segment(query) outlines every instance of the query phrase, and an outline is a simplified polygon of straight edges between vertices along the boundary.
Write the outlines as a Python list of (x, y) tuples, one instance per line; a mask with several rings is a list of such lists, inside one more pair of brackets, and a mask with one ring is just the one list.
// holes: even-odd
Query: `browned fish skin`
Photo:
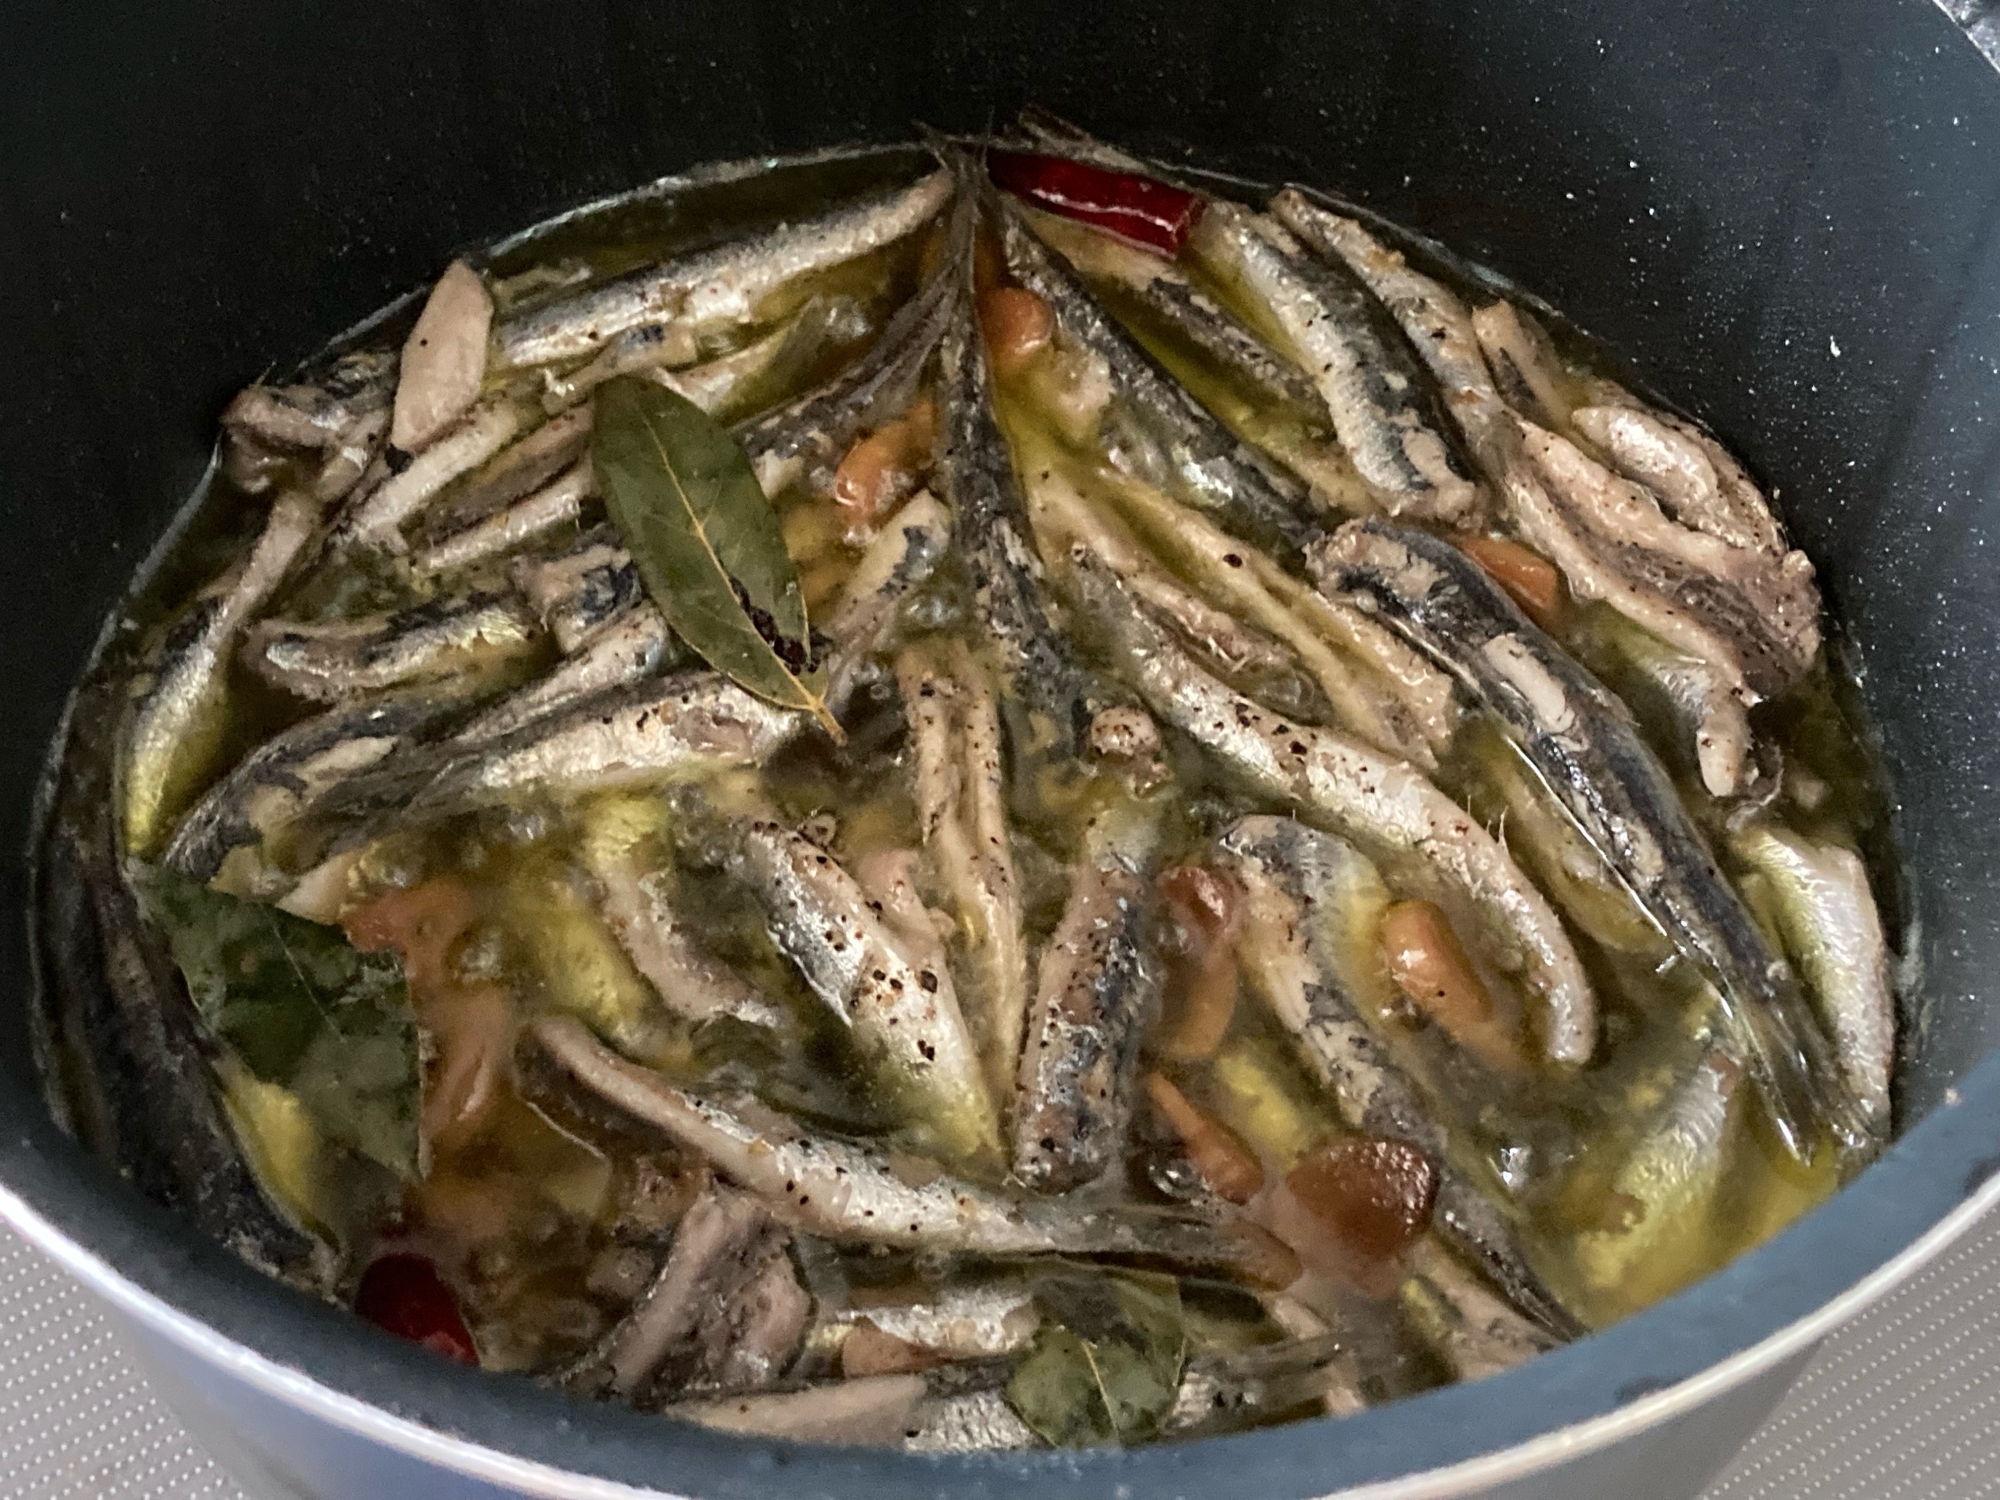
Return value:
[(1159, 974), (1143, 943), (1148, 908), (1149, 884), (1125, 858), (1109, 851), (1078, 869), (1062, 919), (1042, 953), (1015, 1101), (1013, 1157), (1014, 1177), (1040, 1192), (1064, 1192), (1104, 1175), (1118, 1157), (1128, 1123), (1138, 1047), (1157, 992)]

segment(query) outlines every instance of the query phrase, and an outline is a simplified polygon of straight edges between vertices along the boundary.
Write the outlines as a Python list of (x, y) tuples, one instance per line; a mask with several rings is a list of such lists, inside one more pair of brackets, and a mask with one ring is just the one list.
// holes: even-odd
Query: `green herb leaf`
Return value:
[(841, 733), (812, 681), (808, 625), (802, 592), (776, 516), (744, 452), (718, 423), (676, 392), (634, 377), (607, 381), (596, 393), (591, 458), (611, 518), (635, 560), (649, 594), (678, 634), (714, 668), (773, 703), (812, 712), (838, 739)]
[(401, 967), (391, 955), (358, 953), (338, 932), (265, 905), (228, 896), (165, 870), (149, 870), (136, 881), (152, 921), (163, 930), (199, 1014), (217, 1037), (258, 1080), (291, 1089), (326, 1136), (408, 1178), (417, 1172), (419, 1091), (416, 1029)]
[(1178, 1285), (1172, 1277), (1130, 1273), (1111, 1274), (1067, 1267), (1038, 1279), (1035, 1291), (1047, 1317), (1027, 1355), (1018, 1364), (1006, 1390), (1009, 1403), (1036, 1433), (1055, 1446), (1134, 1443), (1155, 1435), (1177, 1399), (1186, 1343)]

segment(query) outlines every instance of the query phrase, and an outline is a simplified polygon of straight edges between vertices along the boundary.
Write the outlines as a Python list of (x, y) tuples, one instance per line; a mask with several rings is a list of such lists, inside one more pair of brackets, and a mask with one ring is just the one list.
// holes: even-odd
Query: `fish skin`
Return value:
[(1408, 265), (1402, 254), (1383, 244), (1359, 222), (1313, 201), (1306, 190), (1290, 185), (1272, 198), (1271, 212), (1320, 257), (1339, 257), (1391, 313), (1414, 349), (1441, 386), (1446, 410), (1455, 418), (1476, 458), (1486, 448), (1492, 428), (1506, 416), (1465, 304), (1450, 288)]
[(796, 1230), (841, 1242), (885, 1243), (977, 1254), (1091, 1253), (1130, 1242), (1102, 1217), (1067, 1206), (1019, 1199), (942, 1174), (916, 1186), (896, 1174), (888, 1157), (872, 1147), (805, 1131), (780, 1119), (765, 1123), (719, 1102), (682, 1092), (651, 1071), (625, 1061), (595, 1041), (581, 1023), (567, 1017), (545, 1017), (531, 1024), (531, 1033), (549, 1056), (604, 1100), (659, 1128), (709, 1159), (720, 1172), (759, 1197), (776, 1218)]
[[(747, 1330), (740, 1326), (763, 1277), (776, 1261), (782, 1261), (787, 1238), (753, 1195), (711, 1184), (692, 1204), (676, 1228), (671, 1251), (653, 1283), (637, 1303), (562, 1380), (576, 1394), (616, 1396), (642, 1403), (656, 1392), (737, 1386), (727, 1376)], [(798, 1315), (790, 1343), (795, 1347), (804, 1324), (803, 1305), (793, 1304)]]
[(1021, 1451), (1043, 1447), (1040, 1439), (1014, 1411), (1001, 1390), (991, 1389), (933, 1396), (919, 1403), (900, 1444), (906, 1452), (947, 1454)]
[(315, 382), (273, 387), (260, 382), (245, 388), (226, 407), (220, 420), (227, 431), (279, 448), (330, 449), (349, 439), (359, 421), (390, 410), (399, 365), (396, 356), (385, 351), (367, 351), (342, 356)]
[(1042, 1322), (1031, 1284), (1023, 1279), (947, 1286), (916, 1301), (866, 1300), (834, 1311), (827, 1316), (835, 1326), (850, 1327), (864, 1319), (884, 1333), (920, 1349), (956, 1360), (1020, 1353), (1027, 1347)]
[(1567, 388), (1569, 382), (1561, 360), (1547, 334), (1535, 317), (1502, 299), (1472, 312), (1471, 321), (1497, 390), (1507, 405), (1537, 424), (1557, 432), (1567, 428), (1574, 403)]
[[(1460, 1381), (1475, 1381), (1503, 1372), (1557, 1346), (1562, 1342), (1499, 1296), (1433, 1238), (1419, 1241), (1406, 1252), (1406, 1264), (1418, 1286), (1404, 1285), (1404, 1308), (1422, 1312), (1412, 1319)], [(1412, 1293), (1424, 1294), (1416, 1310), (1412, 1308)]]
[(750, 322), (764, 296), (799, 277), (830, 268), (896, 242), (920, 228), (943, 208), (951, 193), (951, 177), (940, 170), (910, 186), (871, 195), (816, 216), (670, 260), (587, 289), (534, 310), (502, 319), (497, 332), (497, 364), (501, 369), (544, 364), (587, 357), (612, 338), (642, 323), (661, 321), (684, 325), (693, 336)]
[(1895, 995), (1890, 951), (1865, 867), (1857, 855), (1839, 846), (1811, 841), (1781, 828), (1756, 824), (1731, 838), (1736, 855), (1764, 875), (1774, 890), (1780, 936), (1792, 955), (1833, 1036), (1843, 1073), (1875, 1139), (1886, 1139), (1891, 1124), (1896, 1035)]
[(911, 591), (930, 578), (946, 555), (951, 533), (950, 517), (928, 490), (920, 490), (878, 531), (851, 572), (824, 630), (832, 646), (824, 658), (826, 666), (825, 702), (837, 715), (850, 699), (872, 652), (890, 644), (898, 612)]
[(1303, 486), (1276, 474), (1218, 422), (1103, 310), (1068, 260), (1058, 250), (1037, 236), (1013, 201), (995, 195), (1003, 250), (1015, 280), (1047, 302), (1061, 330), (1106, 363), (1114, 391), (1145, 427), (1144, 439), (1159, 452), (1152, 465), (1171, 475), (1178, 490), (1225, 526), (1293, 561), (1319, 530)]
[(479, 467), (507, 447), (520, 431), (525, 415), (519, 403), (502, 394), (476, 404), (462, 419), (399, 469), (391, 468), (378, 485), (356, 491), (333, 532), (332, 543), (335, 548), (370, 547), (401, 555), (408, 548), (401, 530), (453, 480)]
[(604, 851), (587, 861), (601, 891), (598, 905), (605, 923), (640, 975), (651, 984), (668, 1009), (694, 1025), (725, 1017), (772, 1031), (784, 1030), (787, 1018), (782, 1011), (740, 975), (709, 953), (691, 924), (674, 907), (671, 873), (647, 866), (630, 848), (614, 852)]
[(954, 905), (967, 954), (977, 973), (976, 1007), (969, 1016), (995, 1097), (1007, 1098), (1018, 1070), (1027, 1011), (1028, 953), (1022, 928), (1021, 900), (1007, 819), (1004, 751), (998, 709), (982, 669), (961, 646), (941, 663), (922, 650), (905, 650), (895, 662), (908, 728), (918, 820), (926, 854)]
[(1127, 808), (1105, 815), (1122, 826), (1086, 839), (1086, 856), (1076, 869), (1063, 913), (1040, 958), (1013, 1108), (1012, 1172), (1015, 1178), (1039, 1193), (1065, 1192), (1100, 1178), (1116, 1164), (1129, 1124), (1140, 1041), (1157, 1003), (1161, 974), (1144, 941), (1152, 891), (1145, 875), (1156, 828), (1146, 811)]
[(509, 594), (477, 593), (428, 601), (390, 615), (324, 622), (267, 619), (249, 628), (239, 653), (242, 664), (270, 685), (307, 701), (333, 703), (467, 673), (503, 671), (535, 651), (541, 643), (540, 627), (529, 608)]
[(1089, 557), (1071, 557), (1086, 609), (1113, 635), (1139, 693), (1162, 718), (1176, 725), (1263, 793), (1282, 799), (1311, 822), (1374, 846), (1417, 857), (1450, 889), (1461, 893), (1488, 926), (1518, 947), (1527, 985), (1545, 1008), (1544, 1045), (1556, 1061), (1575, 1063), (1588, 1059), (1596, 1041), (1596, 997), (1559, 920), (1545, 899), (1491, 835), (1412, 767), (1333, 730), (1289, 723), (1202, 671), (1147, 618), (1109, 576), (1093, 570)]
[(523, 498), (421, 549), (411, 561), (418, 574), (439, 574), (518, 551), (558, 527), (577, 522), (586, 503), (598, 494), (591, 462), (586, 457)]
[(1330, 1415), (1350, 1415), (1367, 1405), (1345, 1337), (1328, 1335), (1309, 1340), (1290, 1339), (1278, 1344), (1192, 1356), (1187, 1361), (1175, 1403), (1163, 1422), (1162, 1432), (1186, 1439), (1210, 1431), (1227, 1431), (1311, 1402)]
[[(289, 492), (275, 499), (263, 528), (246, 557), (213, 582), (171, 626), (156, 653), (149, 680), (137, 690), (129, 718), (121, 733), (115, 788), (124, 845), (132, 854), (150, 855), (169, 832), (164, 821), (178, 809), (172, 805), (189, 780), (198, 780), (204, 767), (177, 765), (191, 738), (213, 739), (215, 731), (204, 733), (200, 720), (219, 714), (226, 689), (226, 665), (239, 635), (262, 604), (274, 594), (307, 549), (318, 522), (318, 505), (308, 497)], [(212, 753), (213, 744), (192, 748)]]
[(1290, 819), (1254, 815), (1240, 820), (1224, 833), (1219, 845), (1246, 895), (1246, 935), (1240, 945), (1254, 988), (1294, 1038), (1315, 1075), (1328, 1088), (1350, 1128), (1368, 1135), (1406, 1140), (1422, 1149), (1438, 1173), (1434, 1230), (1460, 1248), (1521, 1311), (1554, 1336), (1575, 1337), (1580, 1327), (1534, 1269), (1512, 1226), (1487, 1190), (1453, 1160), (1448, 1134), (1428, 1111), (1414, 1082), (1400, 1069), (1367, 1022), (1321, 929), (1338, 911), (1340, 869), (1362, 858), (1339, 840)]
[(669, 660), (674, 638), (658, 610), (644, 604), (614, 618), (590, 634), (548, 674), (515, 690), (467, 724), (453, 739), (461, 745), (494, 740), (595, 694), (652, 676)]
[(831, 856), (800, 835), (758, 818), (735, 826), (727, 869), (763, 904), (772, 940), (799, 970), (814, 993), (847, 1028), (870, 1067), (894, 1085), (917, 1130), (933, 1138), (952, 1156), (967, 1159), (991, 1158), (999, 1148), (997, 1119), (981, 1060), (961, 1014), (951, 973), (942, 963), (912, 960), (855, 880)]
[(426, 546), (439, 544), (452, 535), (501, 511), (548, 484), (586, 455), (594, 425), (594, 407), (587, 403), (558, 414), (503, 449), (466, 477), (453, 494), (425, 512), (416, 530)]
[(1775, 953), (1718, 868), (1663, 769), (1640, 740), (1621, 704), (1535, 627), (1464, 554), (1425, 534), (1373, 520), (1345, 525), (1311, 560), (1322, 586), (1372, 598), (1380, 614), (1494, 712), (1579, 825), (1686, 959), (1715, 982), (1723, 1004), (1726, 1031), (1744, 1048), (1782, 1134), (1795, 1154), (1810, 1156), (1819, 1117), (1845, 1138), (1861, 1139), (1867, 1128), (1842, 1078), (1831, 1046), (1788, 965)]
[(1448, 524), (1468, 524), (1476, 520), (1484, 502), (1476, 474), (1460, 454), (1432, 382), (1391, 317), (1343, 261), (1318, 259), (1303, 248), (1280, 223), (1225, 201), (1212, 200), (1189, 242), (1197, 259), (1262, 303), (1321, 393), (1339, 439), (1360, 474), (1389, 513)]
[(279, 733), (246, 755), (182, 819), (161, 857), (161, 863), (183, 876), (206, 883), (217, 878), (233, 850), (260, 847), (284, 837), (322, 807), (349, 780), (388, 760), (392, 753), (416, 743), (463, 710), (463, 705), (430, 692), (338, 706)]

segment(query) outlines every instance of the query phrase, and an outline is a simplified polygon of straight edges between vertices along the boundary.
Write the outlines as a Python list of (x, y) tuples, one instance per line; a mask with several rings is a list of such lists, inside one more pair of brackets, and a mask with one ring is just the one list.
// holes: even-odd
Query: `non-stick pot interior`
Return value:
[[(1614, 1332), (1498, 1380), (1366, 1416), (1167, 1452), (940, 1468), (854, 1454), (812, 1462), (443, 1368), (265, 1284), (81, 1159), (43, 1117), (22, 1025), (29, 982), (19, 922), (0, 945), (6, 1065), (0, 1176), (44, 1215), (153, 1291), (253, 1346), (363, 1397), (556, 1465), (657, 1481), (671, 1447), (675, 1488), (700, 1494), (925, 1493), (982, 1483), (991, 1493), (1314, 1493), (1499, 1447), (1672, 1382), (1803, 1314), (1904, 1245), (1991, 1172), (2000, 1075), (1975, 1069), (2000, 1030), (2000, 797), (1990, 760), (2000, 676), (2000, 174), (2000, 88), (1991, 70), (1925, 0), (1705, 0), (1663, 9), (1604, 0), (1202, 5), (1146, 0), (972, 7), (889, 3), (467, 4), (204, 7), (137, 15), (50, 4), (15, 11), (7, 61), (7, 274), (0, 288), (7, 493), (0, 567), (0, 660), (13, 717), (0, 757), (0, 847), (24, 846), (33, 785), (70, 682), (131, 571), (200, 473), (226, 396), (432, 274), (454, 249), (700, 160), (907, 135), (912, 120), (976, 130), (1032, 98), (1135, 145), (1264, 180), (1296, 177), (1340, 190), (1535, 289), (1624, 356), (1637, 377), (1714, 425), (1774, 487), (1842, 616), (1895, 786), (1924, 999), (1899, 1101), (1906, 1122), (1937, 1115), (1842, 1199), (1723, 1276)], [(19, 910), (23, 868), (6, 865), (6, 898)]]

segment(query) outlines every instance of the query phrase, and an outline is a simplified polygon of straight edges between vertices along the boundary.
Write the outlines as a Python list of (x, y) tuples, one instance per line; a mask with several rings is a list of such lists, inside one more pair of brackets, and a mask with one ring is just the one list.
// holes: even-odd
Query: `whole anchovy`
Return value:
[(586, 454), (594, 426), (594, 408), (588, 404), (560, 413), (499, 452), (460, 484), (451, 496), (426, 513), (419, 531), (427, 544), (438, 544), (454, 534), (499, 512), (549, 483)]
[(973, 1022), (996, 1096), (1007, 1097), (1018, 1069), (1027, 1008), (1028, 952), (1022, 928), (1021, 899), (1006, 811), (1005, 760), (998, 707), (980, 666), (961, 645), (942, 666), (923, 651), (906, 651), (896, 663), (912, 752), (917, 813), (925, 849), (955, 907), (975, 974)]
[(1140, 467), (1165, 470), (1190, 501), (1213, 514), (1226, 527), (1294, 561), (1319, 530), (1303, 488), (1266, 467), (1157, 364), (1141, 346), (1104, 312), (1066, 259), (1034, 234), (1013, 202), (996, 198), (1004, 253), (1014, 278), (1048, 304), (1062, 330), (1106, 363), (1116, 395), (1128, 404), (1158, 452), (1157, 459)]
[(419, 574), (441, 573), (514, 552), (556, 528), (577, 522), (585, 503), (597, 494), (593, 468), (587, 457), (527, 496), (421, 549), (412, 561)]
[(397, 687), (471, 673), (501, 673), (534, 652), (542, 642), (538, 622), (520, 601), (508, 595), (475, 594), (426, 602), (391, 615), (324, 622), (262, 621), (247, 632), (240, 655), (244, 665), (271, 685), (300, 698), (323, 703), (357, 698)]
[(1793, 1152), (1809, 1157), (1819, 1118), (1852, 1140), (1866, 1130), (1830, 1046), (1789, 968), (1775, 953), (1718, 869), (1663, 769), (1640, 740), (1621, 704), (1533, 626), (1463, 553), (1426, 534), (1372, 521), (1349, 523), (1311, 558), (1323, 586), (1372, 599), (1381, 614), (1498, 717), (1583, 831), (1687, 959), (1714, 981), (1721, 995), (1727, 1030), (1747, 1052), (1776, 1122)]
[(129, 852), (149, 855), (166, 832), (163, 821), (177, 810), (172, 803), (199, 781), (221, 733), (219, 719), (226, 690), (226, 667), (237, 637), (260, 606), (278, 589), (311, 540), (318, 517), (318, 506), (304, 495), (284, 494), (274, 501), (263, 529), (247, 556), (201, 593), (186, 613), (169, 627), (123, 733), (116, 790), (123, 840)]
[(1597, 1029), (1596, 998), (1558, 917), (1497, 840), (1411, 766), (1332, 730), (1290, 723), (1203, 671), (1088, 557), (1071, 557), (1082, 600), (1115, 641), (1124, 666), (1147, 703), (1260, 792), (1284, 800), (1310, 821), (1399, 856), (1415, 856), (1441, 881), (1464, 896), (1494, 934), (1518, 951), (1528, 984), (1544, 1007), (1543, 1043), (1552, 1059), (1576, 1064), (1587, 1060), (1594, 1049)]
[(502, 394), (480, 402), (458, 423), (401, 468), (391, 472), (375, 487), (355, 494), (332, 537), (336, 546), (378, 547), (398, 554), (407, 548), (400, 529), (453, 480), (486, 462), (504, 449), (520, 431), (525, 415), (519, 402)]
[(654, 1391), (734, 1385), (724, 1375), (749, 1352), (769, 1365), (790, 1354), (803, 1330), (809, 1304), (792, 1279), (786, 1325), (756, 1351), (743, 1350), (744, 1314), (774, 1266), (784, 1280), (792, 1277), (783, 1249), (789, 1237), (779, 1230), (756, 1197), (713, 1185), (694, 1201), (676, 1228), (671, 1252), (651, 1287), (633, 1308), (564, 1377), (563, 1384), (580, 1395), (614, 1394), (641, 1401)]
[(1423, 1149), (1439, 1175), (1435, 1212), (1437, 1230), (1462, 1248), (1524, 1312), (1554, 1333), (1574, 1337), (1578, 1326), (1533, 1268), (1511, 1225), (1486, 1191), (1454, 1161), (1447, 1133), (1426, 1110), (1417, 1087), (1397, 1066), (1365, 1020), (1345, 976), (1345, 963), (1324, 928), (1341, 920), (1343, 869), (1363, 861), (1343, 842), (1288, 819), (1258, 816), (1238, 820), (1220, 842), (1246, 895), (1249, 936), (1240, 944), (1254, 987), (1297, 1041), (1308, 1064), (1330, 1091), (1349, 1127), (1370, 1135), (1403, 1139)]
[(1430, 379), (1386, 312), (1344, 262), (1314, 258), (1280, 224), (1218, 199), (1211, 202), (1195, 230), (1191, 248), (1204, 264), (1260, 302), (1291, 345), (1319, 389), (1340, 440), (1360, 474), (1391, 513), (1457, 525), (1474, 519), (1482, 501), (1476, 474), (1461, 456)]
[(1856, 854), (1834, 845), (1815, 843), (1780, 828), (1760, 826), (1744, 830), (1730, 841), (1737, 855), (1763, 875), (1772, 889), (1779, 933), (1798, 965), (1833, 1038), (1847, 1083), (1876, 1137), (1886, 1137), (1891, 1121), (1891, 1086), (1895, 1057), (1895, 996), (1888, 945), (1864, 865)]
[[(428, 768), (405, 808), (411, 817), (530, 790), (550, 794), (651, 784), (694, 770), (760, 764), (808, 722), (798, 711), (779, 708), (714, 672), (694, 670), (614, 688), (497, 739), (446, 747), (440, 763)], [(410, 767), (384, 767), (385, 778), (408, 778)]]
[(1162, 323), (1174, 329), (1216, 367), (1225, 370), (1271, 405), (1310, 412), (1322, 409), (1319, 395), (1306, 373), (1192, 283), (1177, 264), (1108, 234), (1051, 214), (1032, 213), (1025, 216), (1032, 231), (1090, 283), (1108, 283), (1136, 301)]
[(431, 691), (344, 705), (290, 727), (253, 750), (197, 803), (179, 823), (161, 861), (177, 873), (204, 882), (213, 880), (236, 848), (276, 849), (343, 784), (388, 760), (392, 753), (418, 743), (429, 732), (463, 710), (463, 705)]
[(471, 721), (453, 737), (458, 744), (493, 741), (595, 694), (652, 676), (670, 659), (674, 637), (657, 609), (644, 605), (625, 612), (591, 634), (550, 673), (516, 690)]
[(902, 239), (932, 219), (951, 196), (950, 175), (939, 170), (908, 187), (872, 195), (823, 214), (637, 271), (501, 322), (496, 360), (502, 368), (545, 364), (588, 356), (614, 337), (643, 323), (663, 322), (685, 328), (692, 337), (750, 322), (766, 295), (799, 278), (850, 261)]
[(961, 194), (948, 225), (945, 254), (938, 268), (897, 311), (868, 350), (852, 365), (828, 381), (738, 428), (737, 435), (767, 494), (775, 495), (797, 481), (818, 495), (828, 490), (840, 459), (861, 434), (901, 413), (912, 401), (955, 310), (960, 261), (970, 254), (977, 201)]
[(875, 1148), (834, 1137), (816, 1135), (752, 1105), (733, 1107), (685, 1092), (650, 1070), (625, 1060), (599, 1043), (579, 1021), (551, 1015), (532, 1023), (530, 1032), (543, 1051), (595, 1096), (664, 1132), (710, 1161), (720, 1173), (759, 1197), (773, 1217), (797, 1230), (840, 1242), (898, 1245), (980, 1255), (1157, 1253), (1226, 1266), (1237, 1252), (1223, 1227), (1166, 1215), (1121, 1214), (1039, 1199), (1020, 1199), (944, 1174), (897, 1172), (894, 1160)]
[(991, 377), (972, 313), (969, 271), (961, 291), (960, 311), (944, 335), (939, 350), (942, 421), (935, 476), (953, 518), (955, 550), (969, 572), (976, 612), (998, 649), (1013, 699), (1047, 719), (1066, 746), (1078, 743), (1092, 713), (1101, 706), (1099, 686), (1076, 659), (1069, 642), (1050, 616), (1041, 560), (1034, 547), (1026, 504), (1006, 445), (993, 412)]
[(762, 902), (773, 941), (799, 969), (811, 989), (846, 1026), (869, 1063), (901, 1094), (916, 1126), (960, 1158), (990, 1155), (998, 1149), (997, 1118), (981, 1062), (966, 1027), (949, 970), (939, 963), (913, 962), (861, 887), (833, 858), (805, 838), (767, 821), (749, 820), (736, 827), (727, 868)]
[(1113, 826), (1086, 834), (1086, 857), (1076, 871), (1063, 915), (1041, 956), (1013, 1110), (1013, 1176), (1038, 1192), (1063, 1192), (1103, 1176), (1115, 1162), (1126, 1137), (1139, 1044), (1153, 1009), (1161, 974), (1143, 948), (1150, 892), (1144, 873), (1156, 832), (1152, 818), (1139, 809), (1122, 809), (1100, 820)]
[(1409, 266), (1401, 253), (1385, 246), (1357, 221), (1315, 203), (1297, 187), (1287, 187), (1272, 200), (1271, 211), (1300, 239), (1322, 257), (1338, 257), (1392, 314), (1415, 350), (1442, 387), (1446, 409), (1455, 417), (1476, 457), (1483, 453), (1491, 429), (1505, 416), (1465, 304), (1449, 287)]
[(793, 1442), (844, 1445), (896, 1446), (919, 1426), (920, 1412), (929, 1392), (929, 1382), (921, 1374), (891, 1374), (852, 1379), (793, 1390), (744, 1393), (709, 1399), (677, 1402), (660, 1409), (668, 1416), (722, 1432), (780, 1438)]

